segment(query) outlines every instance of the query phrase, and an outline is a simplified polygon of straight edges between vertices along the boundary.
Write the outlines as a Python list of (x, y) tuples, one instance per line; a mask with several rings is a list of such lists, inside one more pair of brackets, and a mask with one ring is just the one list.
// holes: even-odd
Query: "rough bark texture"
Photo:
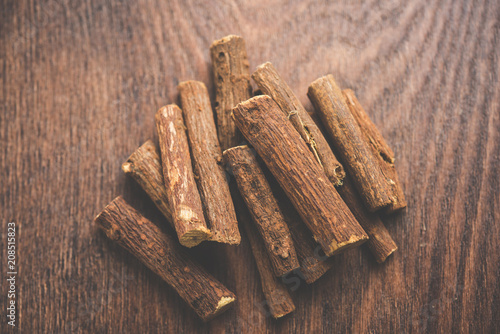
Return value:
[(173, 226), (173, 219), (172, 210), (170, 205), (163, 178), (160, 156), (156, 146), (151, 140), (147, 140), (143, 145), (138, 148), (135, 152), (131, 154), (127, 161), (122, 164), (122, 169), (126, 174), (131, 176), (142, 188), (148, 195), (166, 218), (169, 223)]
[(175, 105), (169, 105), (160, 109), (156, 114), (155, 118), (159, 139), (163, 174), (166, 191), (172, 209), (173, 221), (180, 243), (187, 247), (192, 247), (209, 238), (211, 234), (206, 225), (204, 217), (203, 208), (194, 177), (191, 162), (190, 154), (182, 116), (182, 111)]
[(331, 139), (333, 144), (338, 152), (346, 170), (351, 176), (355, 185), (369, 210), (376, 211), (388, 206), (391, 202), (391, 198), (392, 190), (387, 183), (379, 165), (373, 155), (369, 146), (365, 141), (360, 129), (350, 112), (344, 100), (341, 90), (336, 84), (332, 75), (319, 78), (309, 85), (308, 95), (315, 106)]
[(247, 140), (251, 143), (282, 187), (326, 254), (330, 256), (343, 250), (363, 243), (368, 237), (340, 197), (320, 166), (317, 162), (305, 143), (276, 103), (269, 96), (257, 96), (239, 104), (233, 111), (233, 116), (237, 125)]
[(271, 315), (275, 318), (280, 318), (294, 311), (295, 306), (288, 290), (280, 278), (276, 277), (270, 260), (265, 250), (265, 245), (258, 232), (251, 221), (250, 214), (245, 206), (244, 202), (235, 186), (232, 190), (235, 205), (238, 210), (238, 218), (241, 225), (242, 225), (249, 240), (254, 258), (257, 266), (261, 282), (262, 289), (266, 299), (265, 303), (269, 308)]
[(369, 212), (363, 204), (353, 185), (349, 174), (347, 174), (343, 181), (342, 185), (336, 188), (340, 195), (369, 237), (369, 239), (366, 244), (378, 263), (381, 263), (385, 261), (387, 257), (397, 250), (397, 246), (379, 217), (377, 213)]
[(218, 136), (221, 148), (224, 150), (240, 144), (243, 138), (231, 117), (232, 108), (241, 102), (246, 100), (252, 96), (252, 88), (250, 83), (249, 64), (244, 40), (241, 36), (230, 35), (218, 40), (214, 41), (210, 48), (211, 57), (213, 69), (213, 76), (215, 87), (215, 108), (217, 120), (217, 126)]
[(252, 75), (252, 77), (263, 93), (270, 96), (278, 104), (282, 111), (288, 118), (312, 151), (318, 161), (323, 167), (327, 176), (334, 185), (341, 184), (342, 180), (345, 175), (344, 169), (336, 158), (320, 130), (302, 105), (299, 100), (271, 63), (267, 62), (259, 66)]
[(206, 87), (202, 82), (194, 81), (187, 81), (179, 84), (178, 88), (182, 105), (185, 123), (187, 127), (188, 135), (193, 161), (195, 177), (205, 211), (207, 221), (212, 233), (211, 240), (223, 243), (234, 244), (239, 244), (241, 239), (238, 228), (236, 215), (230, 193), (225, 171), (222, 162), (222, 152), (219, 145), (209, 97)]
[(96, 224), (103, 229), (108, 237), (130, 252), (178, 292), (177, 293), (185, 300), (204, 321), (208, 320), (226, 310), (235, 300), (235, 295), (209, 274), (186, 254), (173, 238), (164, 233), (155, 225), (126, 203), (121, 197), (116, 197), (95, 219)]
[(350, 111), (360, 128), (364, 136), (365, 140), (369, 145), (381, 168), (393, 192), (391, 204), (387, 208), (387, 213), (391, 213), (398, 210), (405, 208), (407, 205), (401, 184), (398, 177), (395, 167), (395, 158), (392, 149), (388, 146), (380, 132), (370, 118), (357, 99), (353, 91), (348, 89), (342, 91), (347, 105)]
[(239, 191), (247, 206), (258, 230), (264, 242), (265, 248), (273, 267), (274, 272), (276, 276), (282, 276), (298, 268), (299, 264), (296, 253), (290, 233), (284, 217), (273, 194), (270, 186), (252, 151), (247, 145), (235, 147), (224, 151), (224, 157), (228, 162), (237, 183)]

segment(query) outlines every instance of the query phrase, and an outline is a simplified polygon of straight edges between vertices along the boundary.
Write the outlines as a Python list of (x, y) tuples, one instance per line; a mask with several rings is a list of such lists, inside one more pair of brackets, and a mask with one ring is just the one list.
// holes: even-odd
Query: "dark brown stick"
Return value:
[(315, 106), (331, 139), (341, 158), (347, 171), (351, 176), (355, 185), (369, 210), (374, 211), (381, 209), (389, 205), (391, 201), (392, 190), (387, 183), (379, 165), (372, 155), (371, 150), (366, 143), (359, 127), (350, 112), (344, 100), (341, 90), (336, 84), (331, 74), (316, 80), (309, 86), (308, 95)]
[(379, 217), (377, 213), (369, 212), (363, 204), (351, 181), (349, 173), (343, 180), (343, 184), (337, 187), (337, 190), (340, 195), (369, 237), (369, 239), (366, 244), (378, 263), (381, 263), (385, 261), (387, 257), (397, 250), (397, 246)]
[(387, 213), (391, 213), (401, 209), (405, 208), (407, 204), (405, 198), (394, 164), (395, 160), (394, 153), (388, 145), (374, 123), (370, 119), (368, 115), (357, 99), (353, 91), (348, 89), (342, 91), (346, 102), (353, 116), (360, 128), (366, 141), (372, 149), (372, 151), (378, 162), (386, 178), (392, 189), (393, 193), (392, 202), (387, 208)]
[(345, 175), (344, 169), (336, 158), (323, 135), (317, 126), (288, 85), (285, 82), (271, 63), (267, 62), (259, 66), (252, 75), (252, 77), (264, 94), (269, 95), (279, 106), (282, 111), (289, 119), (314, 154), (318, 161), (323, 167), (327, 176), (334, 185), (341, 184), (342, 180)]
[(182, 104), (185, 122), (188, 132), (189, 141), (193, 158), (193, 164), (199, 191), (205, 210), (207, 220), (212, 233), (211, 240), (223, 243), (234, 244), (239, 244), (241, 239), (237, 224), (237, 220), (226, 177), (226, 173), (222, 164), (222, 154), (218, 140), (208, 93), (204, 84), (197, 81), (187, 81), (179, 84), (178, 88)]
[(275, 318), (279, 318), (294, 311), (295, 307), (289, 292), (282, 282), (281, 279), (275, 276), (271, 262), (265, 250), (265, 246), (256, 229), (251, 221), (250, 214), (244, 204), (243, 200), (237, 190), (233, 187), (233, 194), (234, 202), (238, 212), (238, 218), (240, 223), (243, 227), (249, 240), (253, 255), (257, 265), (264, 295), (266, 299), (266, 303), (269, 307), (271, 315)]
[(130, 252), (177, 291), (177, 292), (204, 321), (211, 319), (231, 306), (235, 300), (235, 295), (191, 259), (172, 238), (164, 233), (155, 225), (126, 203), (121, 197), (116, 197), (95, 219), (96, 224), (103, 229), (108, 237)]
[(130, 156), (126, 162), (122, 164), (122, 170), (133, 178), (137, 182), (153, 201), (157, 207), (167, 219), (172, 226), (173, 218), (172, 211), (168, 201), (168, 197), (163, 179), (162, 168), (159, 153), (154, 143), (150, 140), (148, 140), (133, 153)]
[(238, 127), (247, 140), (251, 143), (277, 180), (288, 196), (306, 224), (327, 255), (331, 256), (350, 247), (356, 246), (366, 241), (368, 237), (340, 197), (304, 142), (275, 102), (269, 96), (257, 96), (239, 104), (233, 111), (233, 117)]
[(189, 148), (182, 118), (182, 111), (175, 105), (169, 105), (160, 109), (156, 114), (155, 118), (159, 139), (163, 174), (166, 191), (172, 212), (172, 221), (181, 244), (187, 247), (192, 247), (209, 238), (211, 234), (206, 225), (201, 201), (195, 181), (192, 169)]
[(211, 57), (213, 68), (213, 75), (215, 87), (215, 109), (217, 117), (217, 126), (218, 136), (221, 148), (224, 150), (240, 144), (242, 140), (241, 134), (234, 123), (230, 115), (233, 107), (239, 103), (246, 100), (252, 96), (252, 88), (250, 83), (249, 64), (244, 40), (241, 36), (230, 35), (218, 40), (214, 41), (210, 48)]
[(298, 268), (299, 265), (291, 236), (283, 215), (268, 183), (252, 152), (247, 145), (230, 148), (223, 153), (233, 173), (240, 193), (243, 198), (250, 213), (264, 242), (265, 248), (273, 267), (276, 276), (282, 276)]

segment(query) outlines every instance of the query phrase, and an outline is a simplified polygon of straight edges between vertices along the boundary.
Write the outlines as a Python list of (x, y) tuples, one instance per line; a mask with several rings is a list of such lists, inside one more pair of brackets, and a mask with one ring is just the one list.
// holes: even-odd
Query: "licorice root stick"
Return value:
[(223, 243), (234, 244), (239, 244), (241, 239), (238, 228), (236, 215), (231, 197), (224, 167), (222, 163), (222, 152), (220, 148), (208, 93), (204, 83), (197, 81), (187, 81), (179, 84), (178, 88), (179, 92), (193, 160), (193, 164), (199, 191), (205, 210), (207, 222), (212, 232), (211, 240)]
[(269, 95), (279, 106), (282, 111), (288, 118), (315, 156), (324, 169), (327, 176), (334, 185), (340, 185), (345, 174), (344, 169), (336, 158), (322, 133), (311, 117), (302, 105), (299, 100), (271, 63), (267, 62), (259, 66), (251, 76), (264, 94)]
[(167, 105), (158, 111), (155, 118), (159, 139), (163, 174), (166, 191), (172, 211), (172, 221), (181, 244), (187, 247), (192, 247), (209, 238), (211, 234), (205, 222), (202, 204), (194, 178), (191, 162), (190, 153), (182, 117), (182, 111), (175, 105)]
[(405, 198), (394, 164), (395, 160), (394, 154), (392, 150), (385, 141), (382, 135), (370, 118), (357, 99), (353, 91), (348, 89), (342, 91), (343, 95), (351, 113), (357, 122), (364, 136), (365, 140), (372, 149), (372, 151), (378, 162), (385, 176), (393, 191), (392, 201), (387, 209), (387, 213), (391, 213), (401, 209), (405, 208), (407, 204)]
[(233, 304), (235, 300), (235, 295), (190, 258), (177, 243), (174, 239), (164, 233), (156, 226), (124, 201), (121, 196), (113, 200), (95, 219), (95, 223), (104, 230), (108, 238), (114, 241), (131, 253), (172, 287), (205, 322), (221, 313)]
[(170, 206), (163, 179), (161, 162), (159, 153), (155, 145), (151, 140), (147, 140), (143, 145), (138, 148), (135, 152), (131, 154), (127, 161), (122, 164), (122, 170), (136, 181), (148, 195), (165, 217), (169, 223), (173, 225), (173, 219), (172, 210)]
[(217, 118), (217, 128), (220, 145), (223, 151), (227, 149), (240, 144), (243, 138), (233, 121), (231, 117), (232, 108), (241, 102), (246, 100), (252, 96), (252, 88), (250, 83), (249, 64), (244, 40), (241, 36), (230, 35), (218, 40), (214, 41), (210, 48), (211, 57), (213, 68), (213, 75), (215, 87), (215, 110)]
[(325, 127), (331, 138), (333, 144), (337, 150), (347, 172), (351, 175), (353, 182), (363, 199), (367, 208), (371, 211), (376, 211), (386, 207), (391, 204), (392, 198), (392, 190), (385, 178), (378, 163), (374, 157), (356, 121), (351, 114), (340, 89), (335, 82), (332, 75), (329, 75), (316, 80), (309, 86), (308, 95), (310, 99), (315, 106)]
[(258, 231), (264, 242), (265, 248), (273, 267), (276, 276), (282, 276), (298, 268), (299, 266), (296, 253), (288, 226), (269, 185), (253, 153), (247, 145), (234, 147), (224, 151), (224, 158), (226, 158), (235, 178), (240, 193), (246, 204), (252, 216)]
[(240, 223), (245, 231), (250, 243), (252, 251), (258, 270), (264, 295), (271, 314), (275, 319), (280, 318), (294, 311), (295, 306), (289, 292), (286, 287), (282, 282), (280, 278), (276, 277), (274, 273), (273, 267), (266, 252), (264, 243), (250, 218), (250, 214), (245, 206), (244, 202), (236, 188), (232, 188), (234, 202), (238, 212), (238, 218)]
[(306, 224), (313, 234), (316, 241), (320, 243), (326, 255), (331, 256), (350, 247), (357, 246), (366, 241), (368, 237), (340, 197), (322, 169), (305, 143), (276, 103), (268, 96), (257, 96), (239, 104), (233, 110), (233, 117), (238, 127), (247, 140), (251, 143), (288, 196)]

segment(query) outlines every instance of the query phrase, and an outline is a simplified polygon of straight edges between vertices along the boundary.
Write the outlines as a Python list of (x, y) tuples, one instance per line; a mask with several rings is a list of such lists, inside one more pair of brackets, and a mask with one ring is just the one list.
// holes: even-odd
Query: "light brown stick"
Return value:
[(221, 313), (233, 304), (236, 296), (189, 257), (175, 241), (124, 201), (122, 197), (116, 197), (95, 219), (95, 223), (104, 230), (108, 238), (116, 242), (131, 253), (172, 287), (205, 322)]
[(126, 174), (131, 176), (142, 188), (148, 195), (166, 218), (169, 223), (173, 226), (173, 218), (172, 211), (170, 206), (163, 179), (162, 168), (159, 153), (155, 145), (151, 140), (147, 140), (143, 145), (138, 148), (135, 152), (131, 154), (127, 161), (122, 164), (122, 169)]
[(330, 256), (350, 247), (356, 246), (366, 241), (368, 237), (340, 197), (306, 145), (275, 102), (269, 96), (257, 96), (239, 104), (233, 111), (233, 117), (238, 127), (245, 137), (253, 146), (280, 184), (326, 254)]
[(172, 211), (172, 221), (181, 244), (187, 247), (192, 247), (209, 238), (211, 234), (206, 225), (201, 201), (195, 181), (192, 169), (189, 148), (182, 118), (182, 111), (175, 105), (169, 105), (160, 109), (156, 114), (155, 118), (159, 139), (165, 187), (168, 198)]
[(244, 204), (243, 200), (237, 190), (233, 188), (233, 194), (234, 202), (238, 212), (238, 218), (245, 231), (250, 243), (253, 255), (257, 265), (264, 295), (266, 299), (266, 303), (269, 307), (271, 315), (276, 319), (284, 316), (294, 311), (295, 307), (289, 292), (280, 279), (274, 275), (273, 267), (265, 250), (265, 246), (257, 231), (250, 220), (250, 214)]
[(265, 249), (271, 262), (276, 276), (282, 276), (298, 268), (299, 265), (290, 232), (269, 184), (249, 147), (245, 145), (231, 148), (224, 152), (224, 157), (226, 158), (236, 180), (240, 194), (243, 198), (257, 228), (264, 242)]
[(357, 99), (353, 91), (348, 89), (342, 91), (343, 95), (351, 113), (359, 126), (364, 136), (365, 140), (372, 149), (372, 151), (378, 162), (385, 176), (387, 181), (391, 187), (393, 192), (392, 200), (391, 204), (387, 207), (387, 213), (391, 213), (406, 207), (407, 205), (403, 191), (394, 165), (395, 159), (393, 151), (387, 144), (376, 126), (370, 119), (368, 115)]
[(230, 35), (218, 40), (214, 41), (210, 47), (210, 51), (213, 68), (213, 75), (215, 87), (215, 108), (217, 119), (217, 128), (220, 145), (223, 150), (240, 144), (243, 138), (233, 121), (230, 115), (233, 107), (239, 103), (246, 100), (252, 96), (252, 88), (250, 83), (249, 64), (244, 40), (241, 36)]
[(335, 82), (332, 75), (329, 75), (316, 80), (309, 86), (308, 95), (315, 106), (331, 139), (341, 158), (347, 171), (351, 176), (355, 185), (369, 210), (374, 211), (382, 209), (390, 204), (392, 191), (387, 183), (378, 163), (374, 158), (370, 149), (366, 143), (359, 127), (351, 114), (340, 89)]
[(264, 94), (269, 95), (279, 106), (282, 111), (288, 118), (299, 133), (324, 169), (327, 176), (334, 185), (340, 185), (345, 174), (343, 166), (339, 163), (318, 127), (304, 108), (296, 96), (271, 63), (267, 62), (259, 66), (252, 75), (252, 77)]
[(222, 154), (218, 140), (208, 93), (204, 84), (197, 81), (187, 81), (179, 84), (178, 89), (179, 91), (193, 159), (193, 164), (199, 191), (205, 210), (207, 221), (212, 233), (211, 240), (223, 243), (234, 244), (239, 244), (241, 239), (237, 224), (237, 220), (226, 177), (226, 173), (222, 164)]

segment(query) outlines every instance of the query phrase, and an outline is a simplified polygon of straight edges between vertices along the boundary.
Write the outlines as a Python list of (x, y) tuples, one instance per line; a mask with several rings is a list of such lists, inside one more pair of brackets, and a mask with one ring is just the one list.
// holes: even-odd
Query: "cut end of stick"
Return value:
[(184, 246), (190, 248), (196, 246), (202, 242), (203, 241), (210, 239), (211, 235), (211, 231), (204, 227), (198, 227), (198, 228), (191, 230), (190, 230), (185, 233), (179, 238), (179, 242)]
[(205, 317), (203, 319), (205, 322), (210, 320), (229, 309), (232, 306), (236, 299), (233, 294), (233, 296), (224, 296), (219, 300), (218, 304), (213, 312), (209, 314)]
[(123, 172), (127, 174), (131, 172), (132, 170), (132, 165), (134, 165), (130, 162), (128, 161), (122, 164), (122, 168)]
[(387, 251), (384, 255), (376, 257), (376, 259), (377, 263), (381, 264), (381, 263), (385, 262), (386, 259), (395, 252), (398, 248), (399, 247), (395, 246), (394, 247)]
[(336, 255), (345, 251), (351, 248), (354, 248), (359, 246), (365, 242), (369, 239), (367, 235), (361, 235), (363, 236), (356, 235), (352, 235), (349, 239), (349, 240), (338, 243), (334, 241), (330, 244), (330, 248), (328, 254), (325, 250), (325, 255), (330, 256)]
[(229, 43), (236, 40), (239, 40), (244, 39), (240, 36), (236, 35), (228, 35), (226, 36), (221, 38), (221, 39), (213, 41), (213, 42), (210, 47), (210, 49), (211, 49), (217, 46), (217, 45)]

